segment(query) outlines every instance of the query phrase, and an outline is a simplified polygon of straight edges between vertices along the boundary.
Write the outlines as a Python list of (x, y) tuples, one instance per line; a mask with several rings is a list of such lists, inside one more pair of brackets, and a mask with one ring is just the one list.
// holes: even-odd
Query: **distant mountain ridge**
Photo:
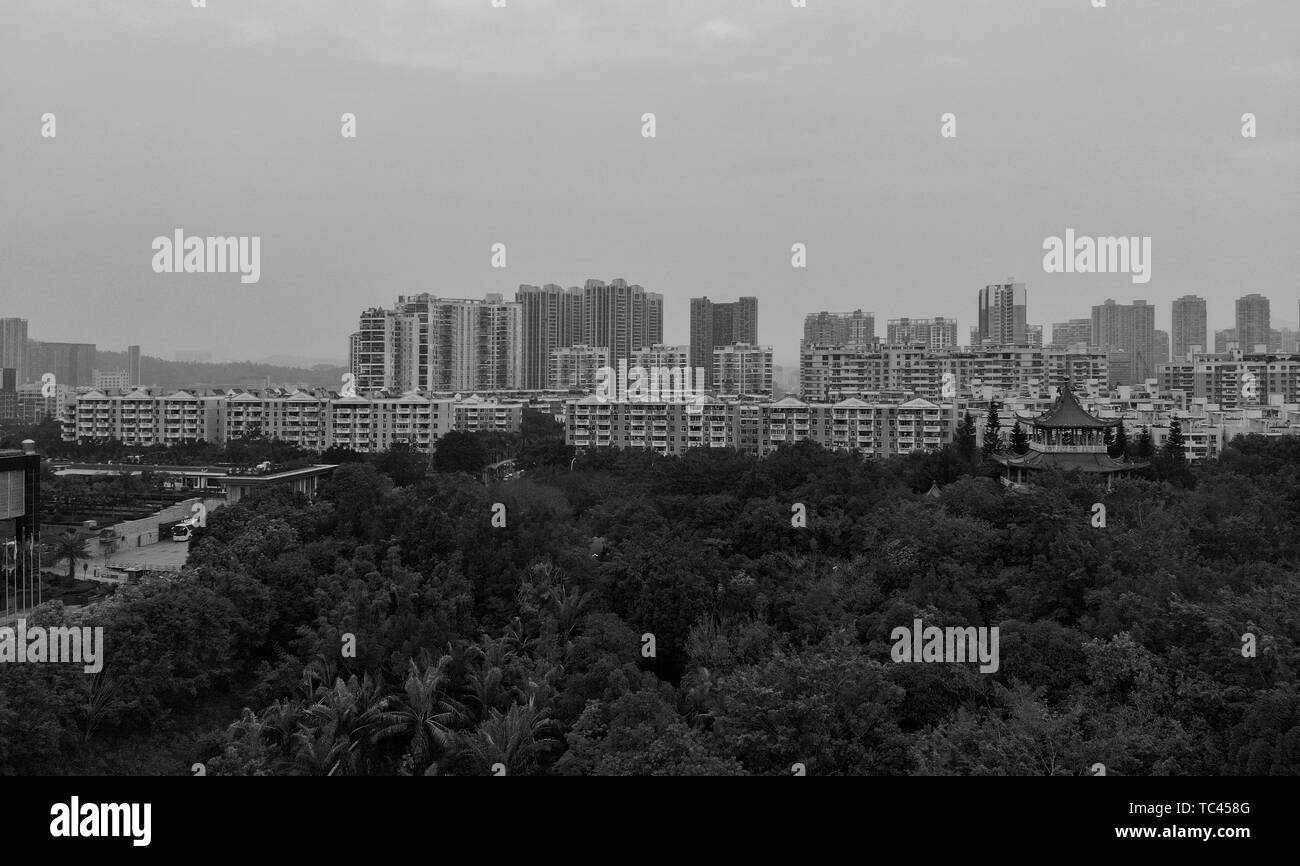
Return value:
[(332, 369), (346, 367), (347, 361), (336, 358), (331, 358), (287, 355), (272, 355), (256, 360), (255, 363), (291, 368), (314, 369), (321, 367), (326, 367)]
[[(177, 362), (144, 355), (141, 359), (142, 385), (166, 388), (179, 388), (210, 385), (239, 385), (268, 384), (275, 386), (314, 387), (338, 387), (347, 368), (343, 365), (319, 364), (309, 368), (249, 361), (235, 362)], [(95, 368), (102, 371), (127, 370), (127, 353), (99, 350), (96, 354)]]

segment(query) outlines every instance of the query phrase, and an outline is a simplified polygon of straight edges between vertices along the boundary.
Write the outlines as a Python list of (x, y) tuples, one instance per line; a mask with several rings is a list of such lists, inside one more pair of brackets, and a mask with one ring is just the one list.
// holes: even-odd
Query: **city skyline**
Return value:
[[(1186, 293), (1206, 297), (1210, 322), (1231, 327), (1236, 297), (1257, 291), (1273, 299), (1275, 325), (1294, 324), (1300, 252), (1290, 241), (1299, 213), (1300, 123), (1288, 104), (1300, 76), (1291, 54), (1300, 30), (1300, 11), (1283, 3), (1250, 3), (1225, 16), (1160, 2), (1068, 10), (997, 3), (786, 8), (733, 2), (661, 4), (527, 4), (469, 15), (450, 1), (434, 25), (428, 3), (392, 2), (386, 29), (342, 3), (227, 2), (206, 7), (146, 0), (147, 17), (125, 4), (18, 3), (25, 27), (0, 34), (0, 79), (32, 84), (4, 90), (0, 128), (21, 171), (6, 177), (8, 208), (0, 210), (0, 312), (42, 323), (33, 336), (51, 340), (149, 346), (161, 357), (198, 349), (237, 359), (279, 354), (342, 357), (357, 308), (411, 293), (466, 297), (617, 275), (665, 296), (665, 343), (689, 343), (689, 298), (759, 296), (765, 310), (761, 341), (792, 365), (803, 315), (820, 310), (872, 310), (878, 320), (955, 315), (962, 335), (976, 322), (970, 292), (1013, 276), (1030, 287), (1029, 323), (1067, 321), (1108, 297), (1156, 305), (1156, 328), (1169, 331), (1168, 303)], [(150, 240), (175, 231), (261, 237), (264, 262), (256, 285), (227, 274), (153, 274)], [(1151, 282), (1135, 287), (1127, 274), (1045, 274), (1042, 242), (1070, 228), (1081, 234), (1152, 237)], [(905, 63), (912, 81), (906, 90), (867, 86)], [(486, 147), (469, 148), (449, 130), (472, 127)], [(342, 114), (356, 114), (357, 138), (339, 136)], [(40, 136), (43, 114), (58, 116), (57, 139)], [(1258, 138), (1241, 137), (1241, 116), (1258, 117)], [(806, 244), (807, 268), (791, 268), (791, 246)], [(656, 113), (657, 138), (641, 137), (643, 113)], [(941, 137), (941, 116), (955, 114), (957, 138)], [(505, 244), (505, 269), (492, 267), (496, 243)], [(1130, 72), (1143, 76), (1141, 96), (1129, 91)], [(276, 74), (255, 79), (273, 52)], [(158, 78), (159, 63), (186, 73)]]
[[(1190, 294), (1168, 302), (1170, 327), (1158, 328), (1161, 317), (1160, 306), (1139, 298), (1128, 304), (1109, 297), (1103, 304), (1093, 304), (1091, 317), (1074, 317), (1064, 321), (1042, 323), (1024, 322), (1027, 339), (1004, 345), (1067, 345), (1078, 342), (1123, 349), (1131, 337), (1119, 337), (1119, 325), (1098, 331), (1097, 308), (1113, 305), (1117, 308), (1146, 307), (1149, 321), (1144, 326), (1153, 332), (1143, 350), (1157, 364), (1186, 357), (1180, 346), (1201, 345), (1204, 352), (1223, 353), (1225, 342), (1236, 342), (1246, 353), (1268, 340), (1268, 333), (1300, 332), (1291, 320), (1270, 317), (1271, 299), (1257, 292), (1232, 299), (1234, 327), (1216, 329), (1205, 313), (1206, 299)], [(521, 307), (520, 325), (511, 326), (520, 331), (509, 365), (519, 370), (501, 380), (517, 384), (503, 385), (507, 389), (545, 389), (550, 367), (549, 350), (582, 346), (605, 348), (592, 341), (597, 333), (597, 325), (583, 320), (583, 296), (599, 289), (608, 293), (618, 284), (654, 300), (654, 320), (645, 327), (651, 328), (641, 340), (629, 342), (627, 351), (620, 357), (629, 358), (651, 346), (690, 346), (690, 341), (675, 342), (664, 336), (664, 313), (662, 295), (616, 277), (608, 286), (602, 280), (591, 278), (583, 286), (537, 285), (522, 284), (508, 301), (499, 293), (486, 293), (483, 299), (441, 297), (428, 293), (398, 297), (398, 311), (410, 300), (435, 298), (447, 304), (481, 306), (486, 303)], [(878, 325), (874, 313), (859, 309), (851, 313), (822, 310), (806, 313), (793, 357), (783, 357), (783, 347), (755, 338), (755, 321), (735, 332), (743, 337), (715, 345), (757, 344), (772, 347), (773, 362), (779, 367), (797, 368), (801, 346), (811, 334), (829, 334), (837, 328), (842, 331), (852, 319), (854, 333), (870, 327), (877, 343), (888, 345), (900, 342), (889, 338), (890, 333), (913, 333), (917, 327), (950, 335), (961, 317), (939, 315), (930, 317), (900, 317)], [(102, 351), (135, 353), (127, 363), (133, 384), (141, 384), (139, 367), (140, 347), (132, 344), (116, 350), (96, 343), (84, 344), (36, 340), (26, 335), (30, 323), (24, 317), (0, 317), (0, 352), (5, 358), (0, 367), (17, 368), (19, 383), (35, 381), (29, 374), (24, 380), (22, 372), (44, 348), (60, 347), (65, 351), (79, 348)], [(303, 358), (301, 364), (293, 364), (293, 357), (258, 354), (253, 358), (211, 357), (192, 350), (174, 352), (175, 359), (204, 362), (245, 361), (307, 367), (322, 363), (351, 368), (357, 339), (367, 328), (367, 315), (391, 314), (395, 311), (373, 306), (361, 314), (361, 333), (354, 329), (345, 341), (346, 349), (333, 361)], [(733, 302), (712, 302), (706, 297), (691, 299), (691, 319), (697, 318), (696, 307), (700, 302), (730, 311), (748, 303), (752, 319), (757, 320), (757, 298), (749, 297)], [(940, 348), (973, 347), (980, 326), (973, 324), (967, 341), (944, 336), (931, 344)], [(118, 371), (97, 369), (93, 362), (80, 364), (84, 369), (74, 377), (58, 376), (59, 380), (85, 386), (93, 373)], [(1022, 316), (1031, 293), (1023, 283), (1015, 283), (1016, 316)], [(1244, 316), (1257, 321), (1253, 341), (1242, 342), (1238, 330)], [(819, 346), (855, 342), (846, 332), (839, 338), (814, 340)], [(991, 289), (1009, 289), (1012, 284), (990, 285), (978, 290), (977, 305), (981, 305)], [(551, 330), (549, 341), (542, 347), (537, 341), (539, 328)], [(410, 378), (411, 387), (428, 388), (430, 379)], [(932, 342), (918, 331), (916, 336), (902, 342)], [(1271, 342), (1269, 352), (1286, 352), (1285, 346)], [(16, 354), (15, 344), (26, 341), (26, 354)], [(1162, 342), (1168, 351), (1154, 351)], [(1206, 334), (1200, 341), (1194, 337), (1198, 332)], [(611, 324), (604, 324), (604, 333), (610, 332)], [(711, 369), (711, 360), (705, 360), (705, 369)], [(151, 357), (166, 360), (161, 352)], [(205, 355), (209, 357), (180, 357), (188, 355)], [(63, 368), (65, 360), (54, 365)]]

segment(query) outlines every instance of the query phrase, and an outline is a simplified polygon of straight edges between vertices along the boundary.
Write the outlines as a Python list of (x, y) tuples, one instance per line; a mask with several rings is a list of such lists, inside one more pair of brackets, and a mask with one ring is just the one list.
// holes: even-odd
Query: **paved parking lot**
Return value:
[(120, 568), (129, 568), (140, 567), (148, 570), (169, 571), (180, 571), (186, 560), (188, 552), (188, 542), (174, 542), (170, 540), (164, 540), (144, 547), (123, 549), (111, 554), (106, 558), (98, 557), (81, 564), (90, 566), (84, 570), (86, 578), (94, 578), (98, 569), (99, 577), (120, 578), (122, 575), (108, 571), (109, 567)]
[[(109, 568), (142, 568), (148, 570), (180, 572), (188, 556), (188, 542), (175, 542), (166, 538), (153, 544), (141, 547), (121, 548), (105, 557), (99, 554), (99, 544), (92, 539), (89, 546), (96, 554), (93, 558), (78, 564), (78, 577), (85, 579), (97, 579), (115, 582), (124, 579), (124, 575)], [(207, 499), (205, 503), (210, 513), (224, 503), (220, 500)]]

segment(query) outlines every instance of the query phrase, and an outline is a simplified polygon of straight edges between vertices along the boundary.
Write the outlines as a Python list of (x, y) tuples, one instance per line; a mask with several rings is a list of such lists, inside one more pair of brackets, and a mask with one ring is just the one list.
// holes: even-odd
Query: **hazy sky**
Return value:
[[(1158, 303), (1157, 327), (1169, 328), (1169, 300), (1189, 292), (1209, 299), (1211, 328), (1232, 326), (1232, 299), (1256, 290), (1272, 298), (1274, 325), (1296, 323), (1300, 279), (1300, 4), (1292, 0), (1111, 0), (1100, 10), (1088, 0), (812, 0), (801, 10), (784, 0), (509, 0), (505, 9), (483, 0), (212, 0), (201, 10), (184, 0), (4, 0), (0, 16), (0, 315), (28, 317), (32, 338), (143, 346), (147, 355), (197, 348), (239, 358), (286, 354), (343, 358), (360, 310), (418, 290), (469, 298), (531, 284), (622, 278), (666, 295), (665, 340), (687, 342), (689, 296), (760, 297), (760, 339), (793, 364), (804, 313), (820, 310), (874, 310), (882, 337), (886, 318), (958, 315), (964, 343), (980, 286), (1012, 277), (1027, 283), (1031, 323), (1082, 317), (1107, 297)], [(261, 282), (243, 286), (236, 275), (153, 274), (151, 241), (180, 227), (193, 234), (261, 236)], [(1080, 234), (1151, 236), (1152, 280), (1135, 286), (1126, 274), (1044, 274), (1042, 241), (1071, 227)], [(808, 268), (790, 267), (792, 243), (807, 243)], [(343, 112), (357, 114), (357, 139), (339, 135)], [(491, 268), (490, 246), (507, 244), (507, 269)], [(957, 138), (940, 137), (942, 113), (957, 115)], [(43, 113), (57, 115), (57, 139), (40, 137)], [(1257, 114), (1258, 138), (1241, 137), (1244, 112)], [(644, 112), (656, 113), (658, 138), (641, 137)]]

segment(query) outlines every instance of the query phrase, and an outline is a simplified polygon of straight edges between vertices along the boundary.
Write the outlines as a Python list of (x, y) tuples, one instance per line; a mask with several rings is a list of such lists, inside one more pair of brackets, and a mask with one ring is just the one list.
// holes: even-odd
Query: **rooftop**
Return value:
[(1032, 450), (1023, 455), (993, 455), (997, 462), (1009, 467), (1019, 467), (1027, 469), (1044, 469), (1053, 468), (1068, 472), (1077, 468), (1086, 473), (1110, 473), (1136, 471), (1147, 468), (1150, 464), (1146, 461), (1127, 462), (1104, 453), (1088, 452), (1045, 452)]
[(264, 474), (233, 474), (222, 476), (224, 482), (246, 485), (251, 484), (267, 484), (304, 477), (327, 474), (337, 468), (337, 464), (316, 464), (311, 466), (278, 472), (272, 472)]
[(1121, 422), (1117, 419), (1104, 420), (1089, 414), (1079, 403), (1068, 383), (1062, 385), (1055, 404), (1040, 416), (1032, 419), (1033, 427), (1085, 429), (1100, 429), (1116, 426)]

